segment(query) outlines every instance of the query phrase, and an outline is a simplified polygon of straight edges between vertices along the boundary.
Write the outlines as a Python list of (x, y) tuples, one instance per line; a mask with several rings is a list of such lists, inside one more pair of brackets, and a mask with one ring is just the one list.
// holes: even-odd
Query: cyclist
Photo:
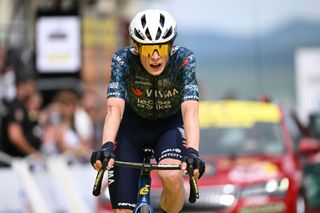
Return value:
[[(163, 164), (182, 164), (182, 169), (186, 168), (186, 159), (194, 158), (195, 176), (200, 178), (205, 169), (205, 164), (199, 157), (199, 135), (198, 108), (199, 94), (195, 71), (196, 67), (195, 56), (189, 49), (179, 46), (172, 46), (177, 34), (175, 20), (168, 12), (156, 9), (148, 9), (137, 14), (132, 20), (129, 26), (129, 30), (133, 45), (118, 51), (113, 55), (112, 62), (111, 78), (108, 87), (107, 112), (104, 125), (103, 143), (100, 149), (93, 152), (91, 158), (92, 165), (97, 171), (102, 168), (102, 160), (106, 158), (110, 159), (107, 166), (108, 170), (108, 178), (111, 202), (114, 212), (132, 212), (137, 198), (139, 170), (120, 167), (113, 167), (114, 159), (123, 161), (142, 162), (142, 147), (154, 147), (157, 162)], [(177, 213), (182, 209), (184, 200), (183, 171), (158, 171), (163, 186), (163, 190), (160, 201), (160, 205), (164, 212)]]

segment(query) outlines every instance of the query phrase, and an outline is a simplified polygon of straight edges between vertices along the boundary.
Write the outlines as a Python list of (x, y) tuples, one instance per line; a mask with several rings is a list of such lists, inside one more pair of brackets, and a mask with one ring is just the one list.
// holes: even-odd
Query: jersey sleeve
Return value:
[(199, 101), (199, 90), (197, 81), (196, 76), (196, 62), (195, 57), (193, 53), (191, 53), (185, 58), (180, 66), (181, 66), (182, 70), (183, 87), (182, 92), (182, 101), (193, 100)]
[(125, 74), (127, 67), (125, 64), (124, 60), (116, 53), (115, 53), (112, 58), (111, 71), (111, 75), (110, 80), (107, 91), (107, 98), (114, 97), (121, 98), (125, 99), (126, 95), (125, 78)]

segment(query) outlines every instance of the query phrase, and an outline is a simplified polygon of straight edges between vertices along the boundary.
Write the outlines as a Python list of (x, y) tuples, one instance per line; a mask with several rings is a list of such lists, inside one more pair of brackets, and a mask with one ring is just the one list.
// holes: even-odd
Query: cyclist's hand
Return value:
[(107, 162), (107, 168), (109, 169), (113, 167), (115, 155), (114, 152), (114, 144), (111, 142), (107, 142), (103, 144), (100, 149), (92, 152), (91, 158), (90, 160), (93, 167), (98, 171), (102, 169), (102, 164), (103, 160), (106, 160)]
[(192, 147), (188, 147), (183, 158), (183, 160), (182, 169), (185, 170), (188, 168), (190, 163), (191, 163), (193, 168), (194, 168), (194, 174), (199, 180), (205, 171), (205, 164), (199, 157), (199, 152), (193, 148)]

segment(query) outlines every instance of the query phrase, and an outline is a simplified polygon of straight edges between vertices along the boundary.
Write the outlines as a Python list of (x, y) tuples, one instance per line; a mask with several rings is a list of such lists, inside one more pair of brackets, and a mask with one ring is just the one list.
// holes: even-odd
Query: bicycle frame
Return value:
[[(150, 197), (151, 189), (151, 178), (150, 174), (151, 172), (154, 168), (150, 163), (151, 159), (154, 157), (154, 153), (152, 149), (145, 148), (143, 151), (144, 151), (144, 155), (143, 164), (139, 166), (138, 165), (136, 166), (140, 167), (141, 171), (139, 178), (139, 185), (138, 192), (137, 203), (133, 211), (135, 213), (154, 213), (153, 209), (151, 205)], [(129, 165), (127, 164), (129, 163), (116, 161), (114, 165), (131, 167), (134, 165)], [(179, 166), (175, 168), (180, 170)]]
[[(114, 165), (117, 166), (140, 169), (141, 171), (139, 179), (139, 189), (137, 197), (137, 203), (134, 209), (133, 213), (152, 213), (154, 212), (150, 202), (151, 184), (151, 178), (150, 174), (152, 170), (181, 170), (181, 165), (173, 164), (155, 164), (149, 163), (153, 157), (153, 150), (145, 148), (144, 151), (145, 155), (143, 163), (126, 162), (120, 161), (115, 161)], [(189, 202), (194, 203), (199, 196), (198, 185), (197, 187), (197, 182), (193, 175), (193, 167), (187, 168), (190, 179), (190, 189)], [(104, 161), (102, 169), (98, 172), (95, 182), (93, 192), (94, 195), (97, 196), (100, 194), (101, 183), (103, 178), (103, 174), (105, 170), (106, 166), (106, 161)]]
[[(151, 179), (150, 174), (151, 170), (147, 169), (143, 170), (142, 169), (139, 179), (139, 189), (138, 194), (137, 203), (135, 207), (133, 212), (136, 213), (143, 212), (147, 210), (147, 212), (152, 213), (153, 213), (153, 209), (150, 204), (150, 199), (151, 183)], [(143, 211), (142, 209), (143, 207), (144, 209)]]

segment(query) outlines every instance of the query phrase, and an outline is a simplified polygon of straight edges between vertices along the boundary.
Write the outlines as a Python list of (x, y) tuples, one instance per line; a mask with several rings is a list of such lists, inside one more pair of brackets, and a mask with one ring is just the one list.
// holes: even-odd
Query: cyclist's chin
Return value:
[(148, 73), (155, 76), (159, 75), (163, 72), (165, 67), (164, 64), (160, 64), (162, 65), (156, 66), (149, 65), (147, 68)]

